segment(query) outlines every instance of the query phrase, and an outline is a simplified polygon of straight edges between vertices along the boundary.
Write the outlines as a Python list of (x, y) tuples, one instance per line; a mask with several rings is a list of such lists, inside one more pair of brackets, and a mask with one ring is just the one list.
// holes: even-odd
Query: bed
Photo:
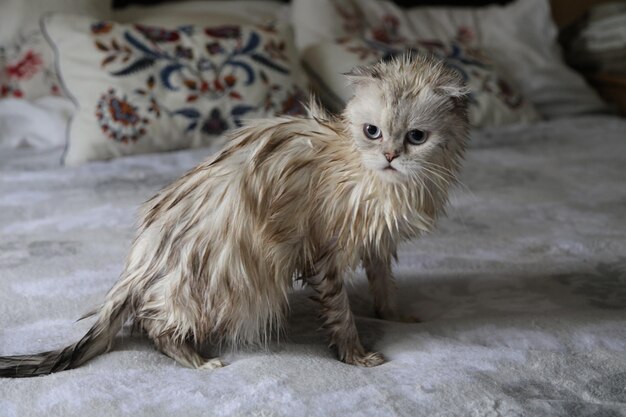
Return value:
[[(606, 114), (589, 114), (473, 130), (459, 186), (453, 192), (447, 215), (430, 235), (401, 246), (395, 271), (401, 309), (420, 318), (420, 323), (400, 323), (375, 319), (363, 271), (358, 270), (351, 279), (350, 299), (364, 345), (383, 353), (388, 362), (375, 368), (358, 368), (338, 362), (325, 343), (310, 289), (297, 287), (290, 297), (291, 314), (285, 337), (265, 347), (221, 352), (227, 366), (219, 370), (201, 371), (183, 368), (155, 350), (147, 339), (126, 329), (118, 336), (114, 349), (79, 368), (43, 377), (17, 380), (0, 379), (0, 416), (108, 416), (113, 415), (260, 416), (626, 416), (626, 119)], [(89, 327), (90, 320), (75, 321), (99, 302), (120, 274), (133, 234), (137, 208), (155, 192), (219, 149), (219, 140), (212, 146), (130, 156), (69, 167), (58, 164), (67, 146), (58, 138), (42, 146), (0, 146), (0, 355), (8, 355), (55, 349), (80, 338)], [(55, 126), (53, 122), (32, 116), (29, 123)], [(67, 110), (61, 102), (48, 103), (61, 114)]]

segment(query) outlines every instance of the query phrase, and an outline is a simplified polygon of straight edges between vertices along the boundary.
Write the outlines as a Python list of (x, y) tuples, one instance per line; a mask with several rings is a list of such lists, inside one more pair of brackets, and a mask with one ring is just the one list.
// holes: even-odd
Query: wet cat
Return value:
[(211, 368), (223, 366), (219, 358), (203, 358), (197, 348), (206, 343), (248, 344), (266, 340), (283, 324), (294, 279), (301, 279), (315, 290), (330, 341), (337, 349), (339, 359), (353, 365), (374, 366), (384, 362), (382, 354), (367, 351), (359, 340), (343, 279), (344, 273), (364, 265), (378, 316), (387, 319), (401, 319), (395, 307), (391, 265), (398, 244), (430, 229), (446, 204), (448, 188), (455, 180), (468, 136), (468, 125), (464, 83), (459, 75), (431, 56), (419, 54), (401, 56), (369, 67), (357, 68), (347, 75), (356, 92), (341, 116), (329, 116), (313, 104), (307, 117), (282, 117), (251, 122), (248, 126), (233, 132), (225, 148), (167, 187), (142, 206), (138, 234), (131, 248), (123, 274), (94, 315), (97, 321), (81, 340), (60, 350), (38, 354), (0, 358), (0, 376), (18, 377), (35, 376), (75, 367), (108, 350), (121, 327), (128, 320), (143, 329), (159, 350), (186, 367)]

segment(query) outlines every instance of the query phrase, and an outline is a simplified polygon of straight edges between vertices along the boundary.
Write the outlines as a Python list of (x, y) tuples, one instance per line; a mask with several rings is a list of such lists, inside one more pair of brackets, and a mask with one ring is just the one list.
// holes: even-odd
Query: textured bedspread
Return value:
[[(308, 289), (296, 289), (291, 299), (292, 312), (286, 339), (265, 349), (222, 353), (228, 367), (212, 371), (184, 369), (154, 350), (146, 339), (128, 332), (118, 338), (114, 351), (96, 358), (81, 368), (34, 379), (0, 380), (0, 416), (110, 416), (114, 415), (247, 416), (626, 416), (626, 120), (608, 117), (586, 117), (475, 133), (466, 160), (462, 184), (454, 194), (448, 217), (440, 222), (437, 232), (401, 247), (396, 273), (401, 307), (424, 321), (413, 325), (375, 320), (362, 271), (354, 275), (351, 299), (364, 345), (382, 352), (389, 361), (377, 368), (363, 369), (339, 363), (327, 347)], [(137, 205), (210, 153), (206, 149), (128, 158), (71, 169), (58, 168), (59, 151), (3, 150), (0, 156), (0, 356), (54, 349), (78, 339), (91, 323), (74, 321), (99, 302), (120, 273), (132, 237)]]

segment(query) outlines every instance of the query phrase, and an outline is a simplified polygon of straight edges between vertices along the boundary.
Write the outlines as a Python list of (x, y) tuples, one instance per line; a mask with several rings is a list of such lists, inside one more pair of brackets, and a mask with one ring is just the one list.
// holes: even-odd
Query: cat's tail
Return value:
[(77, 367), (92, 358), (107, 351), (111, 348), (114, 337), (119, 331), (128, 317), (130, 302), (130, 286), (128, 281), (120, 281), (110, 291), (101, 307), (93, 313), (97, 318), (95, 323), (85, 335), (77, 342), (62, 349), (35, 354), (0, 357), (0, 377), (31, 377), (48, 374)]

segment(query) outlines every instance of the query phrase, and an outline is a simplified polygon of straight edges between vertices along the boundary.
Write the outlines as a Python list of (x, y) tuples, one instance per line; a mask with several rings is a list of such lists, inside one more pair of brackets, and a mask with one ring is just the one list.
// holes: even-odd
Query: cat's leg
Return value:
[(410, 322), (418, 322), (419, 320), (412, 316), (407, 316), (400, 313), (397, 306), (396, 299), (396, 289), (394, 279), (392, 274), (391, 257), (382, 257), (374, 255), (363, 256), (363, 265), (366, 271), (370, 293), (372, 294), (375, 312), (376, 316), (382, 319), (395, 321)]
[(326, 274), (322, 276), (318, 275), (307, 278), (307, 282), (317, 293), (316, 300), (321, 304), (324, 327), (328, 332), (331, 346), (335, 346), (338, 351), (339, 359), (349, 364), (370, 367), (382, 364), (385, 360), (380, 353), (372, 352), (366, 352), (361, 344), (354, 321), (347, 294), (342, 281), (336, 274)]
[(166, 336), (163, 336), (153, 339), (157, 349), (183, 366), (190, 368), (209, 369), (221, 368), (225, 365), (217, 358), (208, 359), (203, 357), (187, 342), (179, 343)]

